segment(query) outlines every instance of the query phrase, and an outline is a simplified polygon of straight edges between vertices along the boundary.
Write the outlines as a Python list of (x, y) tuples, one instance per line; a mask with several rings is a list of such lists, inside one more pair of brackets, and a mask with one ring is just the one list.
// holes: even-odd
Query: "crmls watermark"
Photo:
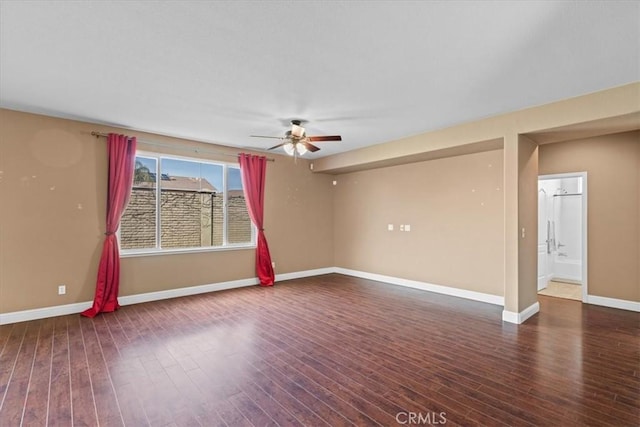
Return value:
[(443, 425), (447, 423), (446, 412), (407, 412), (403, 411), (397, 413), (395, 418), (398, 424), (403, 425)]

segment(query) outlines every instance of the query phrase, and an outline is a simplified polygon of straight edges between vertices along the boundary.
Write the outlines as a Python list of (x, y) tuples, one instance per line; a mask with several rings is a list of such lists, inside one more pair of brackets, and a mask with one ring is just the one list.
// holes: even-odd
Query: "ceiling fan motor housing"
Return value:
[(292, 124), (290, 133), (294, 138), (301, 139), (305, 137), (305, 128), (300, 125), (302, 121), (298, 120), (292, 120), (291, 123)]

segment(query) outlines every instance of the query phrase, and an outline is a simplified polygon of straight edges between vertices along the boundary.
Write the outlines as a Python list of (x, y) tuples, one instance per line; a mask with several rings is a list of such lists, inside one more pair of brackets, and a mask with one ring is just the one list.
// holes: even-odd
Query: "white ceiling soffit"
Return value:
[(283, 136), (290, 119), (303, 119), (309, 135), (342, 135), (343, 143), (321, 143), (322, 150), (307, 157), (315, 158), (588, 93), (640, 80), (640, 2), (577, 2), (381, 1), (371, 2), (279, 1), (259, 2), (149, 1), (63, 1), (33, 2), (1, 1), (0, 8), (0, 103), (2, 107), (106, 124), (232, 146), (266, 149), (278, 141), (248, 137), (253, 134)]

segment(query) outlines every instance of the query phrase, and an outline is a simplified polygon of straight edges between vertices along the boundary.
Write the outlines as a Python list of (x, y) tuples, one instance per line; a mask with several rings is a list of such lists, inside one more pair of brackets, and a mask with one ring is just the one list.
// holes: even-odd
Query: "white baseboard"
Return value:
[(361, 278), (378, 281), (401, 286), (409, 287), (426, 291), (458, 297), (503, 306), (504, 304), (504, 297), (495, 295), (466, 290), (462, 289), (428, 283), (388, 276), (337, 267), (332, 270), (336, 273), (338, 273)]
[(308, 277), (329, 274), (336, 272), (334, 267), (327, 267), (329, 268), (324, 268), (309, 270), (294, 272), (290, 273), (276, 274), (276, 282), (280, 281), (289, 280)]
[(88, 301), (86, 302), (74, 303), (70, 304), (55, 306), (19, 311), (0, 314), (0, 325), (16, 323), (20, 322), (40, 319), (79, 313), (91, 307), (93, 302)]
[[(276, 281), (282, 281), (327, 274), (336, 273), (402, 286), (503, 306), (505, 297), (456, 288), (354, 270), (337, 267), (324, 268), (279, 274), (276, 275)], [(123, 306), (166, 299), (257, 285), (259, 283), (257, 278), (244, 279), (147, 293), (124, 296), (119, 297), (119, 303)], [(52, 317), (79, 313), (91, 307), (91, 301), (5, 313), (0, 313), (0, 325)], [(629, 301), (591, 295), (587, 295), (587, 303), (614, 308), (640, 312), (640, 302)], [(539, 305), (537, 302), (519, 313), (503, 311), (503, 321), (520, 324), (539, 311)]]
[[(257, 278), (251, 278), (232, 281), (203, 285), (160, 291), (118, 297), (119, 304), (123, 306), (191, 295), (255, 285), (259, 283)], [(0, 325), (40, 319), (58, 316), (81, 313), (92, 306), (92, 301), (34, 309), (0, 314)]]
[(524, 322), (529, 318), (535, 314), (539, 312), (540, 308), (539, 302), (535, 302), (524, 310), (518, 313), (505, 310), (503, 310), (502, 319), (503, 321), (516, 324), (520, 324)]
[(587, 295), (587, 299), (585, 302), (590, 304), (631, 311), (640, 312), (640, 302), (631, 301), (599, 296), (593, 295)]
[[(255, 278), (245, 279), (202, 285), (125, 296), (121, 296), (117, 299), (122, 306), (173, 298), (256, 285), (260, 282)], [(8, 324), (26, 321), (80, 313), (93, 305), (91, 301), (33, 309), (0, 314), (0, 325)], [(309, 270), (276, 275), (276, 281), (280, 281), (332, 273), (334, 272), (334, 268), (323, 268), (321, 269)]]
[(250, 278), (231, 281), (173, 289), (125, 296), (121, 296), (117, 299), (122, 306), (155, 301), (186, 296), (231, 289), (256, 285), (259, 283), (257, 278)]

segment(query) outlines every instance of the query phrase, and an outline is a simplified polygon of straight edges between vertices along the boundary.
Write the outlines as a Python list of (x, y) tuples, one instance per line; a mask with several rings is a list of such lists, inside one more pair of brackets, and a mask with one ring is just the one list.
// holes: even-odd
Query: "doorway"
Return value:
[(587, 172), (580, 172), (539, 176), (538, 185), (538, 293), (556, 297), (587, 301)]

